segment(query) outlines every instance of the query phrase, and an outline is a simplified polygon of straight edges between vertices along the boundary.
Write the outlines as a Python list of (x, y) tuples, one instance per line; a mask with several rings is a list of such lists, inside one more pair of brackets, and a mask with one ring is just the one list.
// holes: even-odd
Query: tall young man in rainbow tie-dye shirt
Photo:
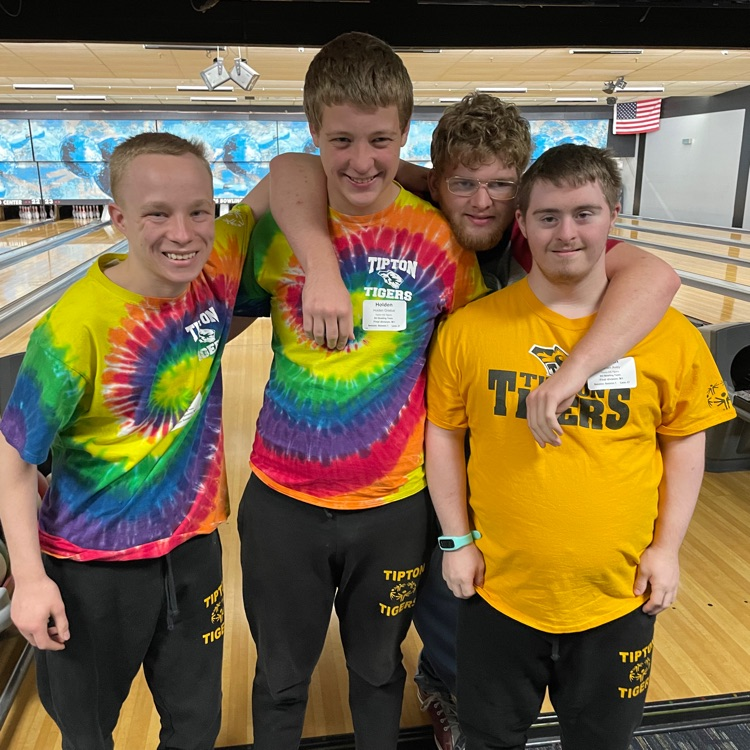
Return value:
[(405, 677), (400, 647), (410, 625), (416, 591), (434, 535), (423, 465), (425, 354), (437, 318), (486, 293), (475, 255), (461, 249), (439, 211), (393, 182), (412, 110), (412, 85), (404, 65), (390, 47), (365, 33), (348, 33), (333, 40), (316, 55), (307, 74), (304, 91), (305, 111), (326, 172), (330, 231), (354, 309), (354, 337), (341, 349), (330, 350), (306, 336), (299, 304), (304, 278), (293, 252), (271, 216), (263, 217), (253, 233), (237, 314), (259, 314), (270, 301), (274, 356), (251, 457), (252, 474), (239, 509), (245, 607), (258, 654), (253, 691), (253, 729), (255, 750), (297, 750), (302, 731), (310, 678), (325, 642), (333, 606), (337, 611), (349, 675), (349, 698), (358, 750), (394, 750), (397, 742)]
[[(160, 748), (213, 749), (221, 718), (221, 669), (224, 615), (220, 540), (216, 528), (228, 514), (221, 417), (222, 386), (219, 368), (255, 214), (264, 212), (262, 192), (215, 222), (211, 171), (201, 146), (169, 134), (144, 132), (117, 146), (111, 158), (112, 222), (129, 240), (127, 255), (102, 255), (84, 278), (72, 286), (36, 326), (0, 427), (0, 515), (16, 579), (11, 616), (22, 635), (36, 648), (38, 689), (42, 703), (61, 729), (64, 749), (109, 750), (120, 709), (141, 664), (161, 718)], [(52, 482), (37, 514), (37, 469), (52, 448)]]

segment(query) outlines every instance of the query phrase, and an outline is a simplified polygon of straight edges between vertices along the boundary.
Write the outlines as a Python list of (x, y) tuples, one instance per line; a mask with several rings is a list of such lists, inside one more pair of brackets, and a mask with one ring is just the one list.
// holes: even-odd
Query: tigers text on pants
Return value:
[(349, 674), (349, 697), (357, 750), (394, 750), (397, 742), (405, 677), (400, 648), (410, 625), (418, 584), (425, 566), (433, 528), (427, 491), (392, 503), (365, 510), (338, 511), (312, 505), (279, 493), (252, 475), (244, 494), (238, 515), (245, 609), (258, 653), (253, 690), (253, 733), (255, 750), (297, 750), (302, 732), (310, 679), (325, 642), (333, 606), (336, 611)]
[(163, 557), (123, 562), (80, 562), (43, 556), (47, 574), (59, 586), (70, 625), (70, 638), (63, 651), (36, 651), (37, 680), (40, 700), (63, 734), (62, 750), (112, 750), (112, 734), (132, 681), (141, 666), (161, 720), (159, 750), (208, 750), (213, 747), (221, 724), (221, 677), (224, 623), (221, 545), (217, 530), (208, 535), (192, 537)]
[(467, 750), (524, 750), (528, 728), (538, 717), (547, 687), (560, 724), (562, 745), (565, 750), (627, 750), (631, 737), (641, 720), (651, 669), (655, 617), (644, 613), (641, 606), (624, 616), (594, 628), (576, 633), (552, 634), (537, 630), (506, 616), (476, 595), (461, 603), (458, 628), (457, 695), (459, 721), (467, 739)]

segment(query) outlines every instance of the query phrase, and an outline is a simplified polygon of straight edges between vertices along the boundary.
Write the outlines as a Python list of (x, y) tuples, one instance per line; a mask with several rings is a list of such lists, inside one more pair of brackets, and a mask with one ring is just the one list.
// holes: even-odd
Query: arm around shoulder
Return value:
[(318, 157), (310, 154), (287, 153), (274, 157), (270, 164), (271, 176), (270, 207), (273, 215), (305, 272), (305, 282), (302, 299), (304, 332), (322, 346), (343, 349), (354, 336), (351, 297), (341, 277), (337, 256), (332, 245), (328, 227), (328, 208), (326, 179)]
[(559, 446), (562, 432), (556, 418), (568, 408), (589, 377), (622, 357), (654, 329), (664, 316), (680, 286), (680, 279), (671, 266), (654, 255), (628, 243), (619, 242), (606, 255), (606, 271), (610, 280), (593, 325), (575, 347), (557, 372), (532, 392), (527, 400), (528, 424), (538, 443), (543, 447), (547, 444)]

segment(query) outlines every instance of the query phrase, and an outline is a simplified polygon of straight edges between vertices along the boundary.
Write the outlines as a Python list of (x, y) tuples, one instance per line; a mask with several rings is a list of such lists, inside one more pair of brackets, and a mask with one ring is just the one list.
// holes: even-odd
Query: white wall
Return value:
[(621, 168), (621, 175), (623, 186), (622, 214), (628, 215), (632, 214), (637, 166), (637, 159), (634, 157), (620, 158), (616, 159)]
[[(727, 111), (662, 119), (659, 131), (647, 135), (640, 209), (641, 216), (720, 226), (731, 226), (735, 196), (745, 110)], [(692, 139), (692, 144), (685, 145), (682, 139)]]

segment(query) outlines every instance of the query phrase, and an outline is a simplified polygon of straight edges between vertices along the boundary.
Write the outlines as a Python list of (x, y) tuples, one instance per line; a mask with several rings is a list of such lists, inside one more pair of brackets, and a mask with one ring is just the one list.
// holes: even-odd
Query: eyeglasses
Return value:
[(484, 185), (491, 199), (505, 201), (514, 199), (517, 195), (518, 185), (515, 181), (495, 180), (482, 181), (475, 178), (456, 176), (445, 179), (449, 191), (453, 194), (462, 197), (471, 197)]

